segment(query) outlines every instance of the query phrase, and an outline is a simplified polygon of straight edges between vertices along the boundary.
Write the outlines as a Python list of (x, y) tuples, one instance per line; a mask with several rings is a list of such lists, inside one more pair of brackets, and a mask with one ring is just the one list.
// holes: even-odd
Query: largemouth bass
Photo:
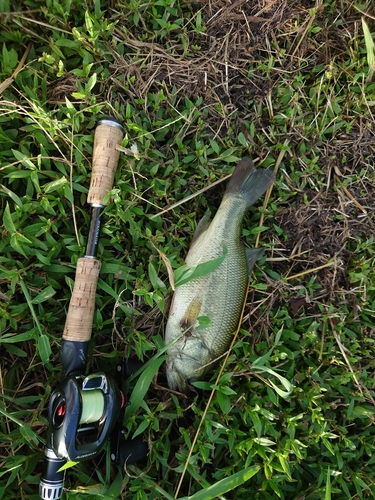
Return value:
[[(210, 273), (176, 287), (171, 306), (165, 333), (165, 346), (175, 341), (168, 350), (169, 357), (166, 362), (166, 371), (168, 384), (171, 389), (187, 392), (191, 382), (202, 378), (215, 360), (227, 350), (237, 329), (247, 289), (248, 276), (255, 263), (264, 253), (263, 249), (245, 249), (240, 239), (242, 221), (247, 209), (254, 204), (274, 182), (274, 173), (264, 169), (255, 169), (251, 160), (246, 157), (239, 161), (231, 177), (219, 208), (211, 223), (205, 218), (198, 224), (185, 262), (190, 269), (199, 264), (224, 256), (222, 262)], [(207, 325), (199, 324), (202, 317), (206, 318)]]

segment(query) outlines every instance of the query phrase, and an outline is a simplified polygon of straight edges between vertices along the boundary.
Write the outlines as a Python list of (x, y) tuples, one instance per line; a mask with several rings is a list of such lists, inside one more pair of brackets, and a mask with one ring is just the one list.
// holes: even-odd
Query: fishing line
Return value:
[(103, 392), (100, 390), (87, 390), (85, 391), (81, 391), (82, 405), (82, 411), (80, 420), (79, 424), (87, 424), (95, 422), (100, 421), (104, 413), (105, 402)]

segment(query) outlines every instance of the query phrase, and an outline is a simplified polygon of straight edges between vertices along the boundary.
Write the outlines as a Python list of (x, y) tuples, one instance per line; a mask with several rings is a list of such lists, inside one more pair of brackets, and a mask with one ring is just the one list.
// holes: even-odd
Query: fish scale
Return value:
[[(232, 176), (219, 208), (213, 220), (208, 227), (203, 223), (198, 226), (186, 259), (186, 265), (191, 268), (197, 265), (225, 255), (224, 259), (216, 269), (207, 275), (192, 280), (176, 288), (173, 298), (165, 333), (165, 344), (174, 343), (168, 349), (169, 358), (166, 363), (167, 382), (171, 389), (177, 389), (183, 392), (188, 392), (190, 382), (202, 378), (212, 363), (227, 350), (237, 328), (246, 294), (248, 275), (255, 262), (264, 252), (260, 249), (249, 251), (248, 259), (244, 247), (240, 240), (241, 226), (246, 211), (266, 190), (272, 183), (274, 179), (273, 173), (264, 169), (255, 170), (249, 158), (244, 158), (238, 164)], [(209, 324), (203, 328), (199, 327), (199, 318), (203, 316), (209, 318)]]

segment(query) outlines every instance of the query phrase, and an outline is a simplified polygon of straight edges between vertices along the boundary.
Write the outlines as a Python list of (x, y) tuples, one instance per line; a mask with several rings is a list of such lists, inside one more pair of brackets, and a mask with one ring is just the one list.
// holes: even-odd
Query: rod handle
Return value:
[(116, 170), (119, 159), (120, 152), (116, 148), (121, 144), (123, 137), (123, 127), (121, 123), (112, 118), (104, 118), (99, 121), (95, 131), (93, 151), (92, 170), (91, 181), (87, 200), (89, 204), (104, 205), (103, 201), (106, 194), (112, 189)]
[(93, 258), (81, 257), (77, 262), (74, 288), (72, 294), (70, 302), (63, 335), (63, 340), (77, 341), (81, 342), (90, 341), (91, 337), (93, 318), (95, 310), (95, 297), (100, 268), (101, 264), (99, 260)]

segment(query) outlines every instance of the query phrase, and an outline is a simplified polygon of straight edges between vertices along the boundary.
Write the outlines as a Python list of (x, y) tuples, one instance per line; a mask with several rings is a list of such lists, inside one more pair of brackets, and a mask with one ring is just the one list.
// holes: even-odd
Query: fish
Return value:
[(264, 255), (264, 249), (246, 249), (240, 238), (243, 219), (246, 212), (266, 191), (274, 183), (275, 175), (271, 170), (261, 168), (256, 169), (249, 157), (244, 157), (238, 163), (230, 179), (220, 205), (211, 222), (206, 215), (198, 224), (185, 260), (186, 268), (192, 270), (199, 264), (211, 261), (220, 263), (210, 272), (175, 287), (164, 335), (164, 342), (167, 347), (166, 375), (169, 388), (187, 394), (192, 388), (192, 383), (202, 379), (221, 355), (226, 352), (237, 329), (247, 291), (248, 277), (256, 261)]

